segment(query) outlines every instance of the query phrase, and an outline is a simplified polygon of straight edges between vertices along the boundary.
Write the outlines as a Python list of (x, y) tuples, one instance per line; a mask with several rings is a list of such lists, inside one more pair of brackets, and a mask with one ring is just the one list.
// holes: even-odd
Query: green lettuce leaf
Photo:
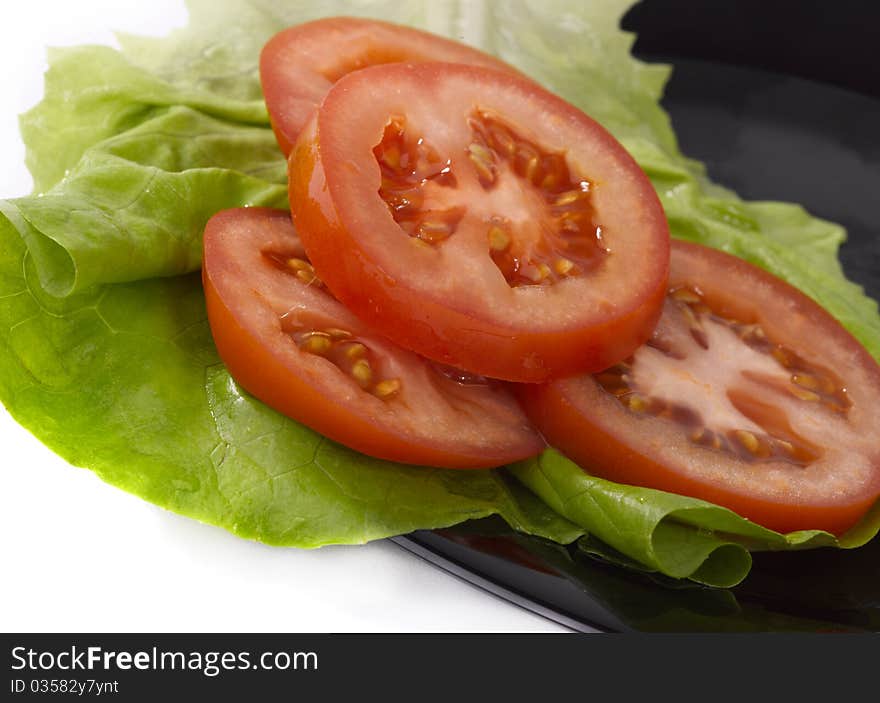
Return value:
[(69, 462), (95, 470), (104, 480), (170, 509), (268, 543), (301, 546), (358, 542), (495, 514), (522, 532), (596, 551), (599, 540), (619, 559), (675, 577), (723, 586), (737, 582), (749, 569), (749, 550), (861, 545), (878, 531), (876, 511), (840, 540), (816, 531), (780, 536), (702, 501), (600, 481), (551, 451), (510, 471), (460, 472), (396, 465), (358, 455), (273, 412), (237, 388), (220, 363), (207, 326), (198, 275), (202, 227), (213, 212), (230, 206), (286, 204), (285, 163), (274, 142), (260, 91), (256, 61), (263, 43), (280, 28), (324, 15), (368, 15), (407, 23), (460, 39), (497, 54), (598, 119), (622, 141), (650, 176), (666, 209), (674, 235), (719, 247), (757, 263), (801, 288), (835, 314), (876, 356), (880, 356), (880, 314), (859, 287), (845, 279), (835, 254), (845, 232), (788, 203), (747, 203), (708, 181), (701, 165), (681, 155), (667, 115), (658, 104), (669, 71), (631, 58), (632, 37), (618, 29), (631, 0), (554, 0), (448, 1), (332, 0), (320, 3), (289, 0), (190, 0), (190, 24), (163, 39), (120, 36), (121, 51), (95, 46), (52, 51), (44, 100), (20, 120), (36, 191), (34, 196), (0, 202), (0, 399), (15, 418)]
[(105, 480), (161, 506), (223, 527), (239, 535), (272, 544), (312, 547), (332, 543), (359, 543), (421, 528), (446, 526), (496, 513), (518, 530), (569, 543), (583, 533), (502, 471), (461, 471), (405, 466), (373, 459), (336, 444), (268, 408), (239, 389), (218, 359), (206, 318), (203, 293), (198, 274), (99, 287), (62, 299), (50, 297), (39, 286), (31, 257), (10, 222), (0, 220), (0, 393), (13, 416), (71, 464), (89, 467)]
[[(511, 467), (513, 474), (558, 513), (585, 529), (589, 536), (597, 538), (640, 566), (676, 578), (687, 578), (709, 585), (729, 588), (742, 581), (751, 567), (750, 550), (782, 550), (832, 546), (850, 548), (863, 545), (880, 530), (880, 504), (868, 513), (859, 524), (838, 539), (829, 533), (817, 530), (806, 530), (783, 534), (764, 528), (737, 515), (731, 511), (701, 500), (650, 489), (618, 484), (589, 475), (572, 462), (554, 450), (548, 450), (540, 456)], [(582, 538), (582, 547), (592, 552), (592, 541)]]
[(21, 118), (21, 132), (28, 148), (26, 160), (34, 180), (34, 190), (39, 193), (45, 192), (64, 178), (86, 151), (104, 140), (137, 126), (169, 107), (184, 105), (232, 123), (265, 125), (269, 120), (259, 91), (248, 100), (242, 100), (186, 85), (176, 86), (136, 65), (124, 55), (107, 46), (83, 46), (50, 50), (49, 55), (50, 68), (45, 75), (45, 91), (43, 100)]
[[(52, 294), (64, 296), (99, 283), (120, 282), (188, 273), (201, 267), (201, 236), (209, 216), (222, 209), (242, 205), (285, 207), (287, 203), (286, 168), (270, 129), (234, 123), (181, 104), (150, 111), (139, 123), (84, 149), (74, 165), (65, 167), (65, 176), (39, 195), (0, 202), (0, 211), (8, 216), (13, 211), (28, 227), (19, 230), (31, 248), (43, 287)], [(30, 161), (38, 184), (55, 178), (53, 160), (32, 149)], [(77, 62), (77, 52), (63, 54), (62, 63)], [(40, 125), (50, 120), (36, 121), (32, 113), (23, 123)], [(44, 102), (34, 112), (41, 113), (46, 106)]]

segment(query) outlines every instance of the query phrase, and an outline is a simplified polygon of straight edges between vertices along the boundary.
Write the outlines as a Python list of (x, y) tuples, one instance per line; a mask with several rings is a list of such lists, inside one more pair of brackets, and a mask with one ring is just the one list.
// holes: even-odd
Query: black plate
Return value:
[[(637, 47), (674, 64), (675, 70), (664, 100), (685, 153), (706, 163), (711, 178), (750, 199), (800, 202), (816, 215), (846, 225), (850, 238), (840, 253), (845, 271), (875, 298), (880, 297), (880, 90), (872, 60), (863, 61), (865, 27), (876, 27), (880, 13), (866, 3), (838, 2), (823, 15), (816, 4), (801, 1), (796, 17), (784, 14), (793, 4), (743, 1), (726, 4), (656, 0), (637, 7), (627, 20), (642, 32)], [(711, 589), (626, 569), (538, 539), (516, 534), (498, 520), (485, 520), (435, 532), (425, 531), (394, 539), (398, 544), (478, 586), (576, 630), (635, 631), (880, 631), (880, 538), (857, 550), (822, 549), (799, 552), (754, 554), (754, 567), (745, 581), (734, 589)], [(749, 63), (749, 67), (677, 57), (669, 49), (681, 45), (685, 55)], [(793, 60), (787, 43), (800, 47), (802, 61)], [(689, 14), (674, 16), (686, 4)]]

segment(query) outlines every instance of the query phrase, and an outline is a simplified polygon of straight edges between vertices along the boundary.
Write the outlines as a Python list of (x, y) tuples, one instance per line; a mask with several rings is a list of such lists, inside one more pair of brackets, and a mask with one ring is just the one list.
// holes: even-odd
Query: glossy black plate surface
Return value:
[[(687, 18), (663, 37), (645, 34), (643, 46), (666, 51), (663, 58), (676, 67), (664, 100), (684, 152), (706, 163), (711, 178), (750, 199), (799, 202), (816, 215), (845, 225), (850, 235), (840, 254), (848, 276), (864, 285), (871, 297), (880, 298), (880, 80), (872, 62), (859, 65), (859, 3), (840, 3), (830, 35), (822, 33), (823, 17), (803, 17), (794, 25), (807, 42), (826, 36), (814, 57), (837, 50), (838, 70), (821, 60), (791, 63), (785, 44), (794, 40), (777, 35), (755, 49), (750, 68), (712, 61), (676, 58), (668, 49), (677, 41), (675, 31), (689, 31)], [(732, 589), (710, 589), (629, 570), (544, 541), (515, 534), (499, 521), (489, 519), (435, 532), (418, 532), (394, 541), (471, 583), (577, 630), (634, 631), (880, 631), (880, 538), (857, 550), (822, 549), (797, 552), (755, 554), (753, 570), (743, 583)], [(727, 35), (717, 33), (717, 51), (723, 59), (737, 58), (736, 27), (727, 26)], [(647, 2), (637, 9), (646, 28), (676, 3)], [(689, 48), (689, 56), (712, 56), (710, 43)], [(878, 11), (864, 10), (864, 23), (876, 25)], [(774, 65), (770, 53), (775, 45), (784, 52)], [(743, 12), (756, 12), (755, 3), (738, 3)], [(841, 7), (851, 26), (841, 25)], [(719, 4), (694, 2), (691, 7), (703, 7)], [(756, 66), (783, 68), (784, 74)], [(817, 75), (822, 81), (804, 79), (802, 75)], [(729, 15), (729, 22), (743, 21), (741, 16)]]

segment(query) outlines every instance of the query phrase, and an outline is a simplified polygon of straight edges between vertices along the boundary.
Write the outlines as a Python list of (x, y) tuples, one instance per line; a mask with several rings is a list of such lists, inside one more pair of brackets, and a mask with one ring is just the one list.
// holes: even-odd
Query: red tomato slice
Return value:
[(210, 220), (205, 230), (203, 276), (209, 321), (219, 353), (232, 375), (244, 388), (274, 408), (334, 440), (372, 456), (395, 461), (458, 468), (495, 466), (533, 455), (545, 446), (503, 384), (465, 375), (435, 365), (391, 343), (362, 322), (330, 295), (308, 262), (287, 212), (255, 208), (222, 211)]
[(267, 107), (276, 137), (283, 152), (288, 155), (298, 135), (333, 84), (346, 74), (368, 66), (398, 62), (440, 61), (478, 65), (515, 72), (513, 68), (493, 57), (463, 44), (422, 31), (381, 21), (346, 17), (333, 17), (291, 27), (275, 35), (263, 48), (260, 59), (260, 77)]
[(773, 530), (823, 529), (839, 535), (854, 524), (880, 496), (880, 368), (864, 348), (829, 314), (793, 287), (742, 260), (706, 247), (675, 241), (672, 248), (672, 266), (664, 313), (651, 340), (630, 358), (600, 374), (580, 376), (522, 389), (522, 403), (549, 442), (590, 472), (623, 483), (650, 487), (709, 500)]
[(597, 371), (621, 360), (648, 338), (662, 308), (668, 271), (669, 239), (664, 213), (648, 178), (611, 134), (580, 111), (525, 79), (484, 68), (438, 63), (380, 65), (352, 73), (337, 82), (298, 141), (290, 160), (290, 195), (295, 223), (315, 268), (339, 300), (385, 335), (425, 356), (479, 374), (514, 381), (536, 382), (582, 370)]

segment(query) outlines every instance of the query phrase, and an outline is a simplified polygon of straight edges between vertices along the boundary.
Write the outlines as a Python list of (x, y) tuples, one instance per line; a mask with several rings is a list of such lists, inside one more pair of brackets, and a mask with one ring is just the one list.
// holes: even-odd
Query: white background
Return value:
[[(101, 482), (89, 471), (73, 468), (47, 450), (0, 409), (0, 630), (8, 632), (76, 631), (247, 632), (302, 631), (559, 631), (563, 628), (487, 594), (444, 573), (388, 542), (310, 551), (275, 548), (240, 540), (221, 530), (166, 512)], [(0, 28), (0, 197), (24, 196), (32, 188), (17, 127), (17, 116), (41, 97), (46, 46), (91, 43), (113, 44), (112, 30), (159, 35), (187, 21), (183, 0), (3, 0)]]

